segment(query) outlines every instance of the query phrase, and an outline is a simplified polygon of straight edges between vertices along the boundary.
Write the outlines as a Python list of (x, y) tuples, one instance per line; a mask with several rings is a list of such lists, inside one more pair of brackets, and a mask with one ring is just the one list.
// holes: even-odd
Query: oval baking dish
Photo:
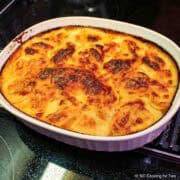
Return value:
[[(77, 133), (72, 131), (62, 129), (45, 123), (27, 115), (20, 111), (14, 107), (6, 100), (2, 94), (0, 94), (0, 104), (6, 109), (18, 117), (25, 124), (39, 132), (60, 141), (83, 148), (100, 151), (120, 151), (131, 150), (140, 147), (156, 138), (166, 127), (170, 121), (172, 117), (178, 109), (180, 105), (180, 92), (179, 85), (178, 83), (177, 91), (171, 106), (164, 116), (158, 121), (154, 124), (146, 129), (135, 133), (122, 136), (95, 136)], [(167, 38), (155, 32), (139, 26), (134, 25), (127, 23), (117, 21), (98, 18), (84, 17), (66, 17), (62, 18), (58, 18), (49, 20), (35, 25), (29, 28), (23, 32), (7, 45), (0, 55), (0, 71), (1, 71), (8, 59), (23, 42), (36, 35), (36, 34), (60, 27), (69, 26), (87, 26), (112, 30), (136, 36), (152, 42), (156, 44), (169, 53), (177, 63), (178, 69), (180, 66), (180, 51), (178, 46), (173, 42)], [(70, 72), (75, 72), (72, 68)], [(153, 65), (153, 68), (158, 68)]]

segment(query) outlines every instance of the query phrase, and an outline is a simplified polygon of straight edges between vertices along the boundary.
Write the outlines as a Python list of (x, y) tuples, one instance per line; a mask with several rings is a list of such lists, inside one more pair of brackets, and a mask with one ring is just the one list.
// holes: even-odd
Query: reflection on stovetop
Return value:
[[(159, 159), (147, 154), (141, 154), (134, 151), (128, 152), (98, 152), (81, 149), (53, 140), (47, 137), (35, 132), (22, 124), (6, 111), (0, 108), (0, 120), (1, 124), (0, 129), (0, 137), (4, 139), (0, 145), (0, 154), (1, 152), (0, 163), (1, 167), (6, 165), (6, 170), (3, 171), (4, 176), (12, 176), (13, 167), (14, 165), (15, 179), (42, 179), (46, 176), (51, 176), (53, 179), (58, 172), (58, 178), (64, 177), (63, 172), (69, 173), (78, 179), (86, 179), (90, 178), (97, 179), (133, 179), (135, 174), (169, 174), (172, 176), (179, 176), (179, 165)], [(11, 156), (4, 150), (1, 148), (8, 148), (12, 155)], [(8, 168), (10, 172), (4, 174)], [(50, 171), (58, 171), (54, 174)], [(6, 146), (2, 146), (5, 142)], [(43, 179), (49, 179), (47, 177)], [(0, 179), (2, 176), (1, 172)]]
[(160, 137), (155, 140), (151, 143), (144, 147), (139, 151), (144, 152), (153, 154), (151, 155), (159, 156), (159, 158), (164, 158), (170, 161), (174, 161), (175, 162), (180, 163), (180, 124), (180, 111), (178, 111), (176, 115), (173, 118), (171, 123), (166, 130), (162, 133)]
[[(178, 169), (175, 165), (169, 162), (169, 164), (165, 161), (154, 158), (150, 155), (144, 155), (140, 154), (135, 151), (129, 152), (98, 152), (81, 149), (55, 141), (51, 139), (39, 134), (19, 123), (16, 123), (16, 129), (21, 139), (28, 147), (30, 149), (36, 154), (36, 158), (31, 165), (28, 170), (32, 168), (32, 166), (36, 166), (39, 168), (44, 168), (47, 164), (47, 162), (50, 162), (79, 174), (97, 179), (104, 177), (123, 177), (127, 176), (133, 177), (134, 174), (139, 173), (154, 173), (154, 174), (158, 173), (160, 174), (167, 170), (170, 174), (171, 168), (173, 166)], [(42, 172), (39, 169), (38, 172)], [(141, 151), (142, 149), (136, 150)], [(145, 148), (149, 146), (148, 144)]]

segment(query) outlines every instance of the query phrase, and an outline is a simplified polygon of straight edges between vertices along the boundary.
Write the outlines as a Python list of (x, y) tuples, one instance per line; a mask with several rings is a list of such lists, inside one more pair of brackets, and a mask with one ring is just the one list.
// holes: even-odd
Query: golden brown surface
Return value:
[(20, 110), (31, 116), (55, 126), (80, 133), (93, 135), (108, 136), (125, 135), (140, 131), (150, 126), (157, 121), (163, 116), (170, 106), (178, 85), (178, 70), (172, 58), (166, 53), (158, 47), (151, 43), (126, 34), (105, 30), (87, 27), (82, 27), (77, 26), (61, 28), (37, 35), (21, 45), (19, 49), (10, 57), (2, 72), (0, 77), (1, 83), (1, 91), (10, 103)]

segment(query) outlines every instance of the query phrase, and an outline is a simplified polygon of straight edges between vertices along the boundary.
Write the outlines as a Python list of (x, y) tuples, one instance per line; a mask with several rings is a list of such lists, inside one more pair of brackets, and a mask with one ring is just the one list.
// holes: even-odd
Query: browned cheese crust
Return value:
[(8, 101), (19, 110), (39, 120), (64, 129), (89, 135), (110, 136), (125, 135), (137, 132), (143, 130), (158, 121), (166, 112), (170, 106), (177, 89), (178, 83), (178, 69), (173, 59), (164, 51), (154, 44), (136, 37), (118, 32), (90, 27), (68, 26), (39, 34), (24, 42), (14, 53), (9, 59), (2, 71), (0, 77), (0, 90)]

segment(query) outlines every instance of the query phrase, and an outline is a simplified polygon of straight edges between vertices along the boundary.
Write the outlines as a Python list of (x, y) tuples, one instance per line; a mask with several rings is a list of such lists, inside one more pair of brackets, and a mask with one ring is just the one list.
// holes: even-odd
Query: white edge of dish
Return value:
[[(136, 25), (124, 22), (113, 20), (101, 18), (89, 17), (83, 17), (78, 16), (74, 17), (62, 17), (44, 21), (35, 25), (34, 25), (27, 29), (19, 35), (6, 46), (0, 54), (0, 71), (8, 58), (21, 44), (14, 40), (19, 38), (17, 37), (22, 37), (22, 42), (37, 34), (54, 28), (61, 27), (69, 25), (73, 25), (92, 26), (102, 28), (109, 29), (133, 35), (143, 38), (157, 44), (169, 53), (176, 61), (179, 69), (180, 69), (180, 49), (174, 42), (162, 35), (156, 32), (146, 28)], [(76, 138), (92, 141), (125, 141), (133, 139), (144, 136), (157, 130), (162, 128), (162, 126), (169, 122), (175, 113), (176, 113), (180, 106), (180, 89), (179, 86), (171, 106), (167, 113), (157, 122), (148, 128), (142, 131), (133, 134), (122, 136), (95, 136), (82, 134), (59, 128), (48, 124), (31, 117), (18, 110), (14, 107), (4, 98), (2, 94), (0, 94), (0, 103), (4, 108), (18, 117), (29, 123), (35, 126), (40, 127), (59, 134), (71, 137)]]

